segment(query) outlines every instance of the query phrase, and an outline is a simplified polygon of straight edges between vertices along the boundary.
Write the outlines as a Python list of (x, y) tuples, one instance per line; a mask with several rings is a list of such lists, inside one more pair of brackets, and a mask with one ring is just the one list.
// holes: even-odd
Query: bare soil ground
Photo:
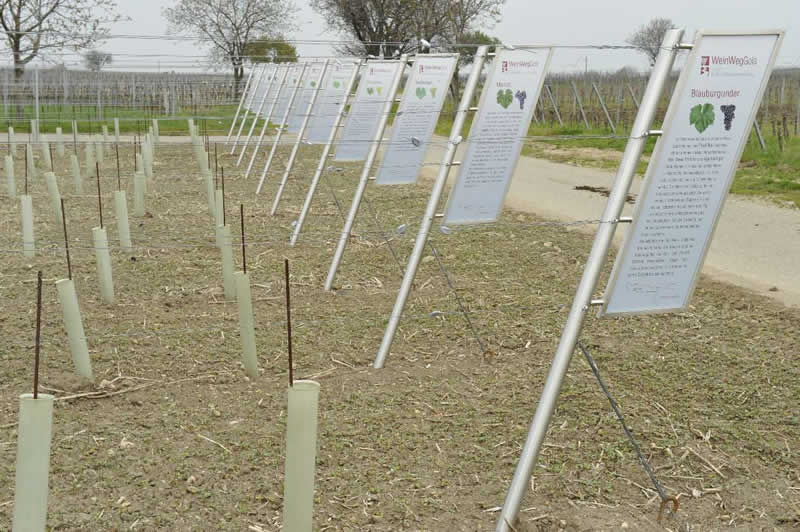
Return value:
[[(493, 529), (592, 239), (569, 227), (537, 225), (535, 216), (508, 211), (500, 224), (434, 234), (385, 370), (371, 368), (430, 186), (370, 188), (332, 294), (321, 287), (361, 167), (332, 162), (298, 246), (286, 245), (316, 161), (315, 149), (305, 148), (277, 217), (268, 216), (279, 172), (273, 172), (262, 196), (254, 197), (255, 179), (243, 180), (225, 155), (227, 214), (237, 236), (239, 203), (244, 202), (261, 376), (249, 381), (241, 370), (237, 307), (222, 297), (220, 260), (202, 186), (188, 145), (162, 145), (156, 152), (156, 176), (149, 188), (146, 218), (130, 217), (135, 253), (112, 252), (117, 306), (100, 302), (89, 230), (98, 223), (92, 180), (84, 183), (87, 196), (72, 196), (67, 160), (56, 161), (70, 229), (73, 269), (96, 376), (94, 385), (75, 379), (53, 281), (66, 276), (61, 227), (49, 206), (43, 179), (31, 180), (40, 250), (35, 259), (23, 259), (18, 204), (0, 196), (0, 302), (0, 530), (11, 528), (18, 395), (31, 389), (36, 270), (45, 271), (42, 384), (57, 397), (52, 443), (49, 524), (52, 530), (280, 530), (287, 367), (281, 259), (291, 258), (296, 376), (316, 378), (322, 385), (314, 529), (352, 531), (480, 531)], [(704, 277), (687, 313), (587, 321), (583, 336), (667, 493), (681, 501), (679, 514), (657, 524), (658, 498), (584, 359), (575, 356), (516, 530), (793, 530), (800, 524), (800, 311)], [(110, 194), (116, 183), (113, 161), (104, 164), (105, 217), (112, 240), (117, 234)], [(469, 329), (435, 256), (439, 256), (485, 349)], [(123, 178), (132, 176), (130, 147), (121, 148)], [(289, 150), (282, 148), (278, 171)]]

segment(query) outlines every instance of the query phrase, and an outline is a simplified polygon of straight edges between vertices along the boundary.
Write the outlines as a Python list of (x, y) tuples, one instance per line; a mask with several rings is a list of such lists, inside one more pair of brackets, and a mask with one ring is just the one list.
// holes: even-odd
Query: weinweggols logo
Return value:
[(511, 73), (516, 72), (529, 71), (538, 68), (540, 64), (539, 61), (534, 60), (518, 61), (506, 60), (501, 61), (501, 72), (509, 72)]
[(426, 71), (445, 71), (449, 68), (445, 65), (437, 64), (428, 64), (426, 65), (420, 62), (418, 72), (422, 73)]
[(700, 69), (700, 74), (703, 75), (707, 74), (711, 76), (711, 66), (728, 66), (743, 67), (758, 65), (758, 58), (753, 56), (734, 56), (736, 55), (722, 56), (716, 55), (714, 56), (701, 56)]

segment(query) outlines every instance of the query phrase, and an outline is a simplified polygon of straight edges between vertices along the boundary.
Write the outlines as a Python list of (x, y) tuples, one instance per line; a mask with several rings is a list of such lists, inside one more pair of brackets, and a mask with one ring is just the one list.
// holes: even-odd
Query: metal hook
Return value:
[(673, 514), (677, 513), (679, 505), (678, 499), (675, 497), (665, 497), (661, 502), (657, 522), (661, 522), (665, 508), (668, 502), (672, 502), (673, 506), (672, 511)]

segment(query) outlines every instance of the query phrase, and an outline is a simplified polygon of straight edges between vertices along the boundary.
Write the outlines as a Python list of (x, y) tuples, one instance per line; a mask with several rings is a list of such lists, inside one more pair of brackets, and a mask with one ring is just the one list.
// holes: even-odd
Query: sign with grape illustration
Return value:
[[(308, 113), (308, 107), (311, 101), (316, 88), (317, 81), (323, 68), (323, 63), (311, 63), (306, 70), (304, 80), (301, 84), (290, 115), (288, 131), (295, 134), (299, 131), (303, 121)], [(319, 97), (313, 106), (318, 109), (319, 101)], [(311, 110), (313, 115), (314, 109)]]
[(391, 138), (376, 176), (376, 184), (404, 184), (415, 183), (436, 124), (456, 66), (457, 54), (427, 54), (417, 56), (406, 84), (394, 123)]
[(335, 161), (359, 161), (365, 159), (373, 141), (378, 127), (379, 116), (386, 102), (384, 92), (388, 93), (393, 80), (404, 65), (395, 60), (371, 60), (364, 67), (356, 96), (350, 107), (350, 111), (345, 123), (340, 141), (337, 147)]
[(322, 88), (314, 107), (311, 118), (306, 131), (306, 140), (312, 144), (321, 144), (327, 142), (334, 124), (339, 107), (346, 97), (344, 91), (355, 67), (352, 63), (337, 64), (333, 63), (329, 65), (322, 83)]
[(492, 63), (491, 70), (484, 86), (478, 112), (471, 129), (462, 165), (448, 201), (443, 223), (448, 225), (486, 223), (496, 221), (499, 217), (533, 114), (535, 105), (539, 98), (552, 54), (552, 47), (521, 47), (513, 49), (500, 49)]
[(636, 205), (632, 224), (616, 260), (600, 314), (651, 313), (685, 309), (688, 305), (711, 241), (716, 224), (748, 137), (783, 35), (780, 31), (755, 34), (700, 33), (676, 87), (666, 114), (662, 136), (657, 143), (648, 167), (643, 187)]

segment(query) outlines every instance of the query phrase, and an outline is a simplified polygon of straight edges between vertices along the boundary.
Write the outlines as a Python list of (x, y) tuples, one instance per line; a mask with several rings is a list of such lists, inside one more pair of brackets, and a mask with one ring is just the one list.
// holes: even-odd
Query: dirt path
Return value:
[[(702, 272), (716, 279), (736, 284), (779, 301), (788, 306), (800, 307), (800, 211), (774, 206), (765, 202), (730, 195), (726, 203)], [(613, 184), (614, 174), (606, 170), (580, 167), (521, 156), (505, 203), (510, 208), (539, 215), (546, 218), (563, 221), (600, 219), (606, 204), (606, 197), (600, 193), (574, 189), (583, 186), (608, 188)], [(443, 149), (438, 146), (430, 150), (426, 160), (433, 162), (440, 160)], [(627, 228), (622, 227), (617, 232), (615, 241), (619, 246)], [(630, 192), (637, 196), (642, 180), (636, 179)], [(436, 167), (427, 167), (426, 175), (435, 176)], [(631, 214), (634, 205), (628, 204), (625, 210), (626, 216)], [(583, 230), (594, 233), (595, 226), (588, 225)], [(443, 138), (437, 137), (437, 143), (447, 141)]]

